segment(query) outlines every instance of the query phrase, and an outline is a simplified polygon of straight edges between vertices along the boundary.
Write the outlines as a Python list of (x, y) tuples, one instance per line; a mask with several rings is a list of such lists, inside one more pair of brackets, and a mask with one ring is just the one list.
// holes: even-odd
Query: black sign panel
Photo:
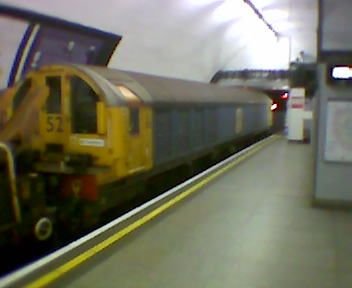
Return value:
[(8, 84), (11, 85), (21, 76), (31, 69), (35, 69), (43, 65), (66, 63), (86, 64), (106, 66), (122, 37), (118, 35), (70, 22), (60, 19), (39, 14), (29, 11), (11, 7), (0, 5), (0, 14), (17, 18), (24, 20), (30, 24), (19, 48), (12, 69)]

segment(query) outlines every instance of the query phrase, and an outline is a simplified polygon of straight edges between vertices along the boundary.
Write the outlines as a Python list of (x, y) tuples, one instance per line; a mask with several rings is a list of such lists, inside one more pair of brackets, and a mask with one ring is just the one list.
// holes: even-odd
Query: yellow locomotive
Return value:
[(53, 232), (52, 223), (64, 219), (69, 225), (73, 218), (88, 226), (95, 222), (102, 212), (115, 206), (127, 197), (119, 189), (119, 183), (140, 177), (147, 178), (182, 164), (191, 165), (195, 160), (208, 155), (214, 155), (220, 151), (233, 149), (239, 142), (252, 141), (270, 131), (271, 125), (270, 99), (264, 94), (254, 90), (231, 87), (224, 87), (208, 84), (160, 77), (99, 67), (76, 65), (53, 65), (30, 72), (23, 81), (5, 91), (0, 100), (0, 227), (0, 243), (15, 233), (19, 235), (33, 234), (40, 240), (47, 240)]

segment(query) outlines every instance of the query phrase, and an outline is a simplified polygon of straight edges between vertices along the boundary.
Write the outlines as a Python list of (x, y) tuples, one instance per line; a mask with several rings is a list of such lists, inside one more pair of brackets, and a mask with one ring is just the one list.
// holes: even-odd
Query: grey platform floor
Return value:
[(310, 204), (312, 187), (311, 146), (302, 144), (290, 144), (283, 139), (270, 145), (185, 201), (107, 250), (101, 255), (89, 261), (65, 280), (65, 287), (168, 287), (231, 287), (250, 288), (278, 287), (337, 288), (352, 287), (352, 213), (312, 208)]

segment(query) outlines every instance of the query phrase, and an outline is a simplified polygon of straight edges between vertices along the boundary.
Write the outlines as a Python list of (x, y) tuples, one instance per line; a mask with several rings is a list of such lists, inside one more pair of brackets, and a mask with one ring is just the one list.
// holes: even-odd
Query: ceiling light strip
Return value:
[(257, 16), (260, 20), (262, 20), (269, 30), (271, 30), (277, 38), (281, 35), (273, 28), (273, 26), (268, 22), (267, 22), (263, 15), (250, 0), (243, 0), (253, 11)]

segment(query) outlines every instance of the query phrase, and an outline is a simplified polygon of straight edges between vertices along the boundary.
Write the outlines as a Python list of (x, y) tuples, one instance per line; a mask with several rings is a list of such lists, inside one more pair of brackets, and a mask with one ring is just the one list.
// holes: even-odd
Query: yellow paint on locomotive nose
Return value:
[[(36, 104), (31, 104), (36, 112), (36, 122), (21, 116), (28, 114), (28, 108), (19, 107), (22, 121), (24, 125), (31, 123), (31, 129), (22, 129), (17, 121), (11, 131), (24, 130), (32, 131), (26, 134), (25, 144), (28, 149), (39, 151), (43, 162), (55, 159), (62, 161), (69, 155), (77, 155), (88, 154), (92, 156), (94, 167), (104, 167), (104, 172), (99, 172), (97, 176), (99, 184), (115, 181), (135, 173), (151, 169), (153, 165), (152, 158), (152, 117), (152, 109), (139, 101), (138, 107), (139, 119), (139, 133), (130, 133), (131, 121), (129, 102), (121, 106), (109, 106), (104, 102), (107, 98), (106, 91), (100, 87), (101, 83), (97, 82), (84, 72), (72, 66), (62, 66), (52, 65), (29, 73), (26, 78), (31, 80), (33, 91), (42, 91), (37, 96)], [(74, 131), (74, 122), (77, 115), (73, 114), (74, 97), (76, 97), (71, 81), (75, 76), (95, 93), (98, 100), (93, 114), (86, 115), (87, 119), (94, 115), (97, 127), (96, 132), (85, 133)], [(14, 96), (20, 87), (20, 85), (7, 90), (4, 97), (0, 99), (4, 105), (0, 105), (0, 123), (5, 125), (14, 113)], [(60, 101), (53, 102), (61, 107), (48, 106), (48, 102), (54, 94)], [(53, 153), (48, 158), (48, 147), (58, 148), (54, 153), (58, 155), (53, 158)], [(56, 92), (52, 90), (48, 83), (60, 83)], [(78, 111), (84, 115), (85, 109), (78, 107)], [(118, 86), (126, 93), (124, 86)], [(121, 93), (117, 88), (115, 93)], [(29, 104), (34, 99), (28, 99)], [(13, 132), (5, 134), (12, 136)], [(130, 103), (134, 107), (135, 101)]]

